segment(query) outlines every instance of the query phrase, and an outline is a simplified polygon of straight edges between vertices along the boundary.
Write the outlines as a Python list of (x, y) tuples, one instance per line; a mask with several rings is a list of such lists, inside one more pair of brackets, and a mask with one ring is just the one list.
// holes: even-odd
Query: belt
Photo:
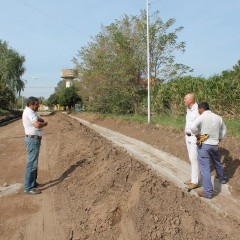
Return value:
[(42, 139), (42, 136), (34, 135), (25, 135), (26, 137), (40, 140)]

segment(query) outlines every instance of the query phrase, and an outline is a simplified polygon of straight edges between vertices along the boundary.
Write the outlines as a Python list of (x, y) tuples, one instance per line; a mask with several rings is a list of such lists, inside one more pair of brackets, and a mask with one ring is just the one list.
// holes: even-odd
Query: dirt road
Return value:
[[(26, 239), (30, 240), (35, 239), (66, 239), (61, 237), (65, 235), (63, 235), (56, 219), (55, 209), (51, 188), (45, 190), (45, 194), (40, 194), (42, 195), (32, 197), (24, 194), (22, 189), (18, 190), (19, 194), (15, 194), (12, 196), (1, 198), (0, 211), (1, 212), (0, 219), (0, 239)], [(9, 184), (19, 183), (23, 183), (26, 156), (25, 152), (23, 128), (21, 122), (22, 121), (17, 121), (6, 125), (8, 126), (1, 127), (0, 142), (0, 166), (1, 186), (5, 183)], [(48, 153), (46, 145), (46, 138), (42, 142), (40, 163), (39, 166), (41, 178), (45, 180), (51, 179), (48, 169)]]
[[(206, 206), (196, 198), (182, 191), (166, 180), (160, 177), (145, 165), (128, 155), (125, 150), (112, 146), (112, 144), (95, 132), (89, 129), (78, 122), (62, 114), (46, 117), (49, 123), (41, 148), (39, 167), (39, 182), (43, 183), (42, 194), (37, 196), (24, 195), (22, 188), (18, 194), (0, 198), (0, 239), (60, 240), (64, 239), (127, 239), (233, 239), (239, 239), (240, 228), (238, 223), (218, 214)], [(23, 183), (26, 153), (23, 141), (24, 135), (21, 120), (0, 128), (0, 186), (7, 180), (7, 184)], [(100, 124), (113, 128), (137, 135), (142, 132), (152, 144), (157, 145), (149, 126), (127, 126), (126, 122), (105, 121)], [(157, 134), (161, 136), (162, 150), (170, 149), (169, 143), (164, 136), (175, 136), (178, 151), (177, 158), (185, 155), (180, 134), (162, 130)], [(233, 179), (238, 172), (239, 168), (235, 166)], [(92, 118), (95, 122), (100, 121)], [(155, 132), (160, 130), (155, 128)]]

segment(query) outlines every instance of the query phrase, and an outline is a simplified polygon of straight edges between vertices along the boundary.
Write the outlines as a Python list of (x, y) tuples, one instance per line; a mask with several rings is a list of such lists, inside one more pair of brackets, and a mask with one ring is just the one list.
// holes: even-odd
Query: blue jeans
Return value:
[(203, 143), (202, 145), (198, 147), (198, 156), (199, 160), (202, 179), (203, 188), (205, 195), (210, 196), (212, 196), (213, 192), (213, 186), (211, 180), (211, 159), (216, 170), (218, 177), (220, 181), (226, 179), (226, 177), (224, 173), (223, 167), (220, 160), (220, 155), (218, 150), (218, 146), (205, 144)]
[(25, 177), (25, 182), (24, 187), (25, 191), (30, 191), (35, 185), (37, 177), (38, 163), (38, 158), (40, 149), (41, 141), (42, 140), (26, 137), (25, 138), (25, 142), (27, 153), (27, 161)]

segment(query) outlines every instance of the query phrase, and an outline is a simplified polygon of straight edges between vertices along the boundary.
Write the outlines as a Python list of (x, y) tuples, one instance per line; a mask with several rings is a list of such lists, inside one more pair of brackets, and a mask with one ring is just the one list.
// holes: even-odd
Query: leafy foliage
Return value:
[(3, 107), (7, 108), (12, 104), (14, 103), (16, 94), (21, 92), (24, 88), (25, 84), (23, 80), (21, 80), (21, 77), (25, 71), (24, 64), (25, 60), (24, 56), (21, 55), (16, 51), (8, 46), (8, 43), (0, 40), (0, 73), (1, 95), (1, 104), (4, 104)]
[(9, 105), (15, 101), (15, 97), (12, 91), (1, 82), (0, 83), (0, 108), (3, 109), (7, 109), (11, 106)]
[(51, 95), (50, 96), (47, 101), (47, 105), (51, 107), (58, 104), (59, 102), (59, 95), (58, 97), (57, 93), (55, 93)]
[(77, 89), (75, 85), (73, 85), (67, 88), (64, 88), (59, 94), (59, 98), (58, 100), (59, 104), (70, 109), (76, 104), (80, 102), (81, 102), (81, 98), (79, 96), (77, 92)]
[(185, 107), (183, 103), (183, 99), (184, 95), (191, 92), (195, 93), (197, 101), (207, 101), (210, 105), (211, 109), (217, 113), (229, 117), (239, 117), (240, 113), (240, 95), (239, 97), (240, 89), (240, 61), (237, 63), (234, 67), (233, 65), (233, 70), (223, 71), (220, 75), (215, 75), (207, 79), (200, 77), (194, 77), (188, 76), (177, 79), (177, 80), (166, 83), (158, 83), (154, 88), (152, 96), (152, 108), (154, 112), (161, 113), (170, 113), (176, 115), (180, 115), (185, 113)]
[[(147, 75), (147, 56), (146, 33), (146, 14), (143, 10), (139, 16), (133, 16), (129, 17), (125, 15), (121, 20), (117, 20), (108, 26), (102, 28), (101, 32), (85, 47), (80, 50), (77, 56), (74, 60), (82, 81), (80, 91), (86, 109), (103, 113), (136, 113), (140, 111), (146, 99), (147, 91), (144, 81)], [(161, 79), (164, 81), (168, 81), (189, 71), (190, 68), (181, 64), (176, 64), (173, 54), (176, 51), (184, 51), (185, 46), (183, 42), (177, 43), (177, 34), (183, 27), (175, 29), (172, 33), (169, 29), (176, 21), (171, 19), (165, 23), (160, 19), (158, 11), (153, 16), (154, 21), (150, 26), (150, 54), (151, 76), (157, 79)]]

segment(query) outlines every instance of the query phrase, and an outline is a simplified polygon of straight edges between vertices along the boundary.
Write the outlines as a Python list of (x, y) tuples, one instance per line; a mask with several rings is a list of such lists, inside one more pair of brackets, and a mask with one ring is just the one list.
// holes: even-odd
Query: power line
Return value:
[(20, 2), (29, 7), (35, 10), (48, 17), (53, 19), (58, 22), (67, 26), (80, 33), (81, 33), (80, 29), (76, 28), (76, 27), (69, 24), (51, 15), (36, 7), (30, 4), (25, 2), (26, 1), (20, 0), (19, 0)]

